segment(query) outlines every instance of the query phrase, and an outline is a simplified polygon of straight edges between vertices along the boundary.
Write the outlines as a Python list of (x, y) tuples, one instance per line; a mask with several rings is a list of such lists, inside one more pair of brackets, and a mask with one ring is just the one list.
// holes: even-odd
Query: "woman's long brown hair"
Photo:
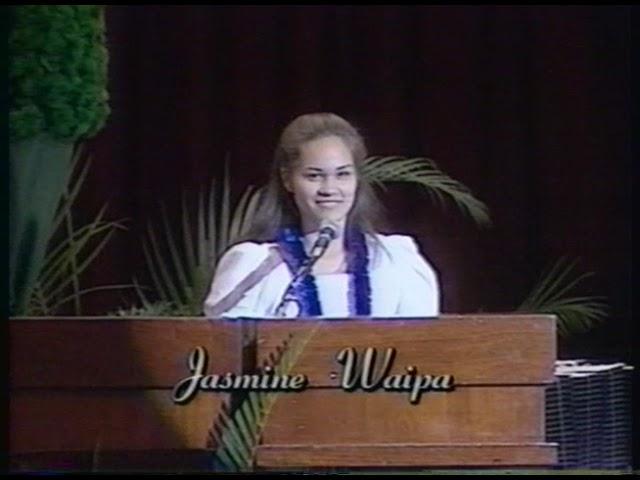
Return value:
[(369, 182), (364, 179), (361, 170), (367, 153), (363, 138), (357, 130), (346, 120), (332, 113), (312, 113), (297, 117), (283, 130), (274, 154), (269, 183), (263, 189), (252, 227), (239, 241), (273, 241), (281, 227), (300, 225), (300, 217), (291, 193), (286, 190), (282, 176), (287, 174), (299, 159), (302, 145), (313, 140), (330, 136), (335, 136), (343, 140), (352, 154), (358, 180), (355, 202), (347, 218), (347, 227), (355, 226), (367, 233), (374, 234), (382, 221), (382, 208)]

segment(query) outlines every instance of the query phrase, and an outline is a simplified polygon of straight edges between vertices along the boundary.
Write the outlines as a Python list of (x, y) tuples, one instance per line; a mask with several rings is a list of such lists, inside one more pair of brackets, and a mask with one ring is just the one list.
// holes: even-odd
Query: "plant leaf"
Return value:
[(47, 295), (54, 296), (61, 292), (67, 285), (73, 281), (73, 278), (79, 276), (93, 261), (108, 242), (114, 232), (111, 228), (95, 248), (91, 251), (87, 257), (77, 268), (69, 278), (56, 282), (56, 287)]
[(119, 285), (110, 285), (94, 287), (89, 288), (77, 291), (73, 294), (63, 298), (54, 304), (51, 308), (53, 310), (57, 309), (62, 305), (76, 297), (79, 297), (88, 293), (99, 291), (118, 289), (132, 288), (136, 286), (133, 284), (123, 284)]
[(183, 244), (185, 251), (187, 265), (186, 270), (190, 272), (196, 270), (196, 259), (194, 249), (193, 235), (192, 234), (191, 225), (185, 192), (182, 193), (182, 222)]
[(587, 331), (606, 318), (608, 308), (603, 297), (595, 296), (566, 296), (570, 291), (574, 289), (585, 279), (592, 275), (591, 271), (575, 276), (574, 270), (576, 262), (569, 262), (564, 258), (560, 258), (542, 276), (529, 294), (516, 310), (516, 312), (554, 314), (558, 319), (558, 332), (563, 337)]
[(220, 233), (218, 247), (218, 254), (230, 244), (229, 231), (230, 233), (230, 219), (229, 221), (230, 213), (230, 178), (228, 167), (228, 156), (225, 165), (225, 175), (223, 185), (221, 210), (221, 216)]
[(168, 263), (161, 253), (160, 246), (153, 228), (149, 223), (147, 232), (151, 247), (151, 251), (156, 262), (155, 264), (159, 273), (159, 277), (171, 302), (177, 305), (181, 303), (181, 299), (178, 290), (170, 273), (167, 268)]
[[(172, 305), (170, 315), (200, 315), (202, 311), (202, 304), (212, 281), (218, 257), (250, 226), (258, 202), (257, 193), (252, 187), (246, 188), (232, 212), (230, 201), (230, 181), (227, 167), (220, 197), (216, 196), (216, 181), (212, 180), (209, 192), (199, 194), (197, 200), (195, 236), (191, 229), (191, 217), (188, 212), (186, 197), (183, 193), (181, 232), (174, 231), (163, 208), (163, 236), (159, 237), (153, 227), (149, 224), (143, 246), (147, 264), (157, 293), (161, 300)], [(175, 238), (182, 238), (182, 245), (178, 245)]]
[(169, 252), (177, 277), (176, 285), (181, 298), (189, 298), (189, 287), (190, 283), (187, 279), (185, 271), (187, 267), (186, 267), (178, 250), (170, 227), (167, 213), (164, 205), (161, 205), (162, 217), (166, 243), (169, 248)]
[(450, 177), (440, 170), (433, 160), (422, 157), (410, 158), (399, 156), (392, 156), (384, 157), (374, 156), (366, 159), (362, 168), (362, 173), (364, 177), (375, 185), (380, 187), (389, 182), (395, 182), (414, 183), (424, 188), (432, 199), (444, 206), (445, 198), (451, 199), (463, 213), (468, 215), (481, 227), (487, 227), (491, 225), (488, 207), (473, 195), (466, 186)]
[[(214, 455), (225, 467), (229, 471), (251, 471), (255, 462), (255, 456), (261, 435), (271, 410), (279, 395), (276, 391), (249, 391), (230, 417), (223, 407), (210, 433), (220, 439)], [(279, 375), (289, 375), (307, 345), (320, 326), (318, 322), (309, 329), (286, 339), (282, 343), (277, 349), (278, 355), (272, 363), (274, 374)], [(237, 462), (228, 462), (228, 456), (233, 457)], [(218, 435), (217, 428), (221, 428), (222, 433)]]
[(156, 264), (147, 244), (147, 242), (143, 240), (142, 245), (145, 258), (148, 269), (151, 276), (153, 284), (156, 290), (162, 301), (168, 301), (169, 295), (166, 291), (158, 273), (156, 269)]

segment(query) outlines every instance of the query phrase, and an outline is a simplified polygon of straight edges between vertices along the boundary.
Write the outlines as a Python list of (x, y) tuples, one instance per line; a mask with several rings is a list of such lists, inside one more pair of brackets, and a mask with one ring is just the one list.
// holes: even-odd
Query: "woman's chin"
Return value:
[(334, 224), (338, 227), (342, 227), (346, 219), (347, 215), (343, 212), (336, 212), (323, 211), (319, 212), (314, 212), (313, 216), (306, 221), (302, 223), (308, 227), (304, 230), (316, 230), (325, 222), (330, 222)]
[(323, 222), (330, 222), (334, 223), (338, 225), (342, 224), (346, 218), (346, 214), (343, 212), (324, 211), (316, 216), (316, 223), (320, 224)]

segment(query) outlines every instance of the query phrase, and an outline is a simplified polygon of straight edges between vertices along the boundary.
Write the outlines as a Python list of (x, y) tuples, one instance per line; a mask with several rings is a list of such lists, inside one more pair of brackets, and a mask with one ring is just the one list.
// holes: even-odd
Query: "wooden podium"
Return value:
[[(188, 405), (173, 404), (170, 393), (177, 382), (189, 375), (187, 356), (197, 345), (207, 348), (211, 358), (206, 373), (249, 372), (268, 361), (269, 355), (289, 336), (309, 339), (291, 371), (308, 377), (308, 387), (300, 392), (280, 392), (267, 421), (256, 456), (256, 469), (277, 470), (326, 468), (487, 467), (552, 466), (556, 461), (556, 445), (545, 442), (544, 388), (552, 382), (556, 350), (555, 318), (551, 316), (489, 315), (445, 315), (435, 320), (401, 319), (213, 321), (200, 318), (160, 319), (11, 319), (10, 324), (11, 345), (10, 451), (14, 470), (205, 470), (211, 466), (212, 448), (208, 434), (223, 405), (235, 394), (201, 391)], [(389, 375), (406, 373), (413, 366), (419, 375), (453, 375), (455, 387), (450, 391), (428, 391), (412, 404), (406, 391), (346, 391), (340, 386), (342, 367), (336, 360), (336, 353), (351, 346), (361, 355), (366, 348), (376, 348), (380, 365), (386, 349), (394, 348), (396, 353)]]
[[(311, 387), (300, 393), (281, 395), (268, 421), (257, 459), (258, 467), (276, 468), (328, 466), (335, 467), (395, 467), (518, 466), (551, 465), (556, 462), (555, 445), (545, 443), (544, 408), (544, 388), (552, 381), (556, 353), (554, 317), (501, 315), (465, 316), (446, 315), (437, 320), (375, 320), (323, 321), (311, 338), (294, 370), (308, 376)], [(379, 354), (391, 346), (398, 351), (391, 373), (406, 373), (405, 366), (416, 366), (419, 373), (436, 375), (453, 374), (456, 386), (452, 392), (425, 392), (418, 404), (410, 404), (407, 393), (381, 391), (369, 392), (345, 392), (339, 387), (340, 378), (332, 379), (329, 374), (340, 371), (334, 355), (344, 347), (353, 347), (361, 351), (368, 347), (376, 347)], [(303, 331), (312, 328), (311, 323), (298, 322), (259, 322), (258, 327), (258, 356), (263, 358), (287, 332)]]
[(240, 324), (206, 320), (202, 318), (131, 318), (58, 318), (10, 319), (10, 452), (12, 468), (19, 471), (50, 470), (81, 470), (85, 471), (138, 470), (168, 471), (203, 470), (210, 467), (211, 452), (207, 450), (208, 431), (223, 402), (228, 400), (229, 394), (200, 395), (187, 405), (175, 405), (172, 401), (172, 386), (188, 374), (186, 361), (189, 351), (200, 344), (215, 354), (215, 361), (209, 369), (213, 372), (240, 372), (242, 365), (242, 337)]

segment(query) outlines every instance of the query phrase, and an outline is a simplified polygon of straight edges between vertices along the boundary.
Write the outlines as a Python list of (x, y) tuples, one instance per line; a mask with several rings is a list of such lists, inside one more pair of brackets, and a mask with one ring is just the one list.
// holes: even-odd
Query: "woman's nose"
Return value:
[(325, 196), (334, 194), (337, 190), (337, 186), (335, 180), (331, 176), (327, 176), (322, 181), (319, 188), (318, 193)]

